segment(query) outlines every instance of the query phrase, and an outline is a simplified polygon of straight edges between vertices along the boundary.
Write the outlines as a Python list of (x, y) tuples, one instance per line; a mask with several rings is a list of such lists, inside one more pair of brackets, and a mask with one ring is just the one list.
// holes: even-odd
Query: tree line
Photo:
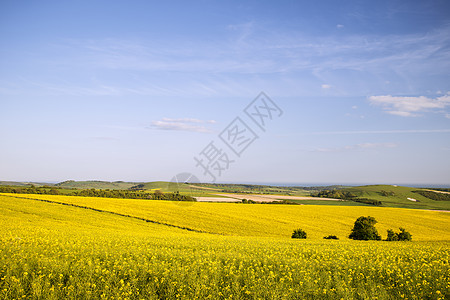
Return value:
[[(375, 225), (377, 222), (374, 217), (368, 216), (369, 217), (361, 216), (354, 223), (354, 225), (348, 238), (355, 240), (381, 240), (381, 237), (375, 227)], [(387, 229), (387, 237), (385, 241), (412, 241), (412, 235), (403, 228), (399, 227), (400, 232), (395, 232), (391, 229)], [(307, 239), (307, 233), (299, 227), (292, 233), (291, 237), (297, 239)], [(339, 239), (336, 235), (329, 235), (324, 237), (324, 239)]]
[(44, 186), (40, 187), (31, 186), (27, 187), (5, 186), (0, 186), (0, 193), (36, 194), (59, 195), (84, 196), (85, 197), (103, 197), (108, 198), (139, 199), (156, 200), (179, 201), (196, 201), (196, 199), (190, 196), (180, 194), (178, 191), (173, 193), (164, 193), (159, 190), (152, 192), (121, 190), (85, 189), (81, 190), (75, 189), (64, 189), (57, 187)]
[(312, 193), (311, 196), (316, 197), (332, 198), (345, 200), (372, 205), (378, 206), (382, 205), (382, 202), (378, 200), (366, 198), (361, 198), (349, 191), (337, 190), (324, 190), (316, 193)]
[(412, 192), (417, 193), (429, 199), (439, 201), (450, 201), (450, 194), (436, 192), (421, 190), (417, 190)]

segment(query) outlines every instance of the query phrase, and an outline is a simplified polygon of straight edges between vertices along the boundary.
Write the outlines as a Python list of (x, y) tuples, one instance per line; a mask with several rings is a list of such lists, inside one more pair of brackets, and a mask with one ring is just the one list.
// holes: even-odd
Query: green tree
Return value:
[(400, 233), (397, 234), (399, 242), (400, 241), (411, 241), (412, 239), (412, 235), (403, 228), (399, 228), (400, 232)]
[(349, 236), (350, 239), (359, 240), (381, 240), (381, 236), (378, 234), (377, 230), (374, 225), (378, 222), (374, 218), (369, 216), (367, 217), (361, 216), (355, 221), (354, 226), (350, 235)]
[(299, 228), (299, 229), (294, 230), (294, 231), (291, 237), (294, 238), (302, 239), (306, 239), (307, 237), (307, 233), (303, 230)]
[(51, 188), (48, 193), (48, 194), (53, 195), (59, 195), (59, 191), (55, 188)]
[(386, 241), (398, 241), (398, 234), (393, 231), (392, 229), (388, 229), (387, 232), (387, 237)]
[(399, 228), (400, 232), (399, 233), (395, 233), (392, 229), (387, 230), (387, 237), (386, 241), (411, 241), (412, 239), (412, 235), (403, 228)]

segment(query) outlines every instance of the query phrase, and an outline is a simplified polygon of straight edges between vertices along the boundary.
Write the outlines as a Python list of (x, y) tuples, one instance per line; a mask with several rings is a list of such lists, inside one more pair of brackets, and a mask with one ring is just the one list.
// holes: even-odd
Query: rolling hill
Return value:
[(341, 191), (350, 192), (359, 197), (372, 199), (382, 201), (382, 206), (389, 207), (394, 207), (426, 209), (435, 209), (450, 210), (450, 201), (438, 201), (430, 199), (414, 192), (418, 190), (425, 190), (417, 188), (391, 185), (371, 185), (367, 186), (353, 187), (341, 189), (343, 190)]
[[(58, 193), (62, 195), (73, 195), (75, 190), (85, 190), (90, 189), (129, 190), (143, 191), (152, 193), (159, 190), (165, 193), (178, 192), (184, 195), (195, 197), (225, 197), (225, 192), (229, 194), (233, 193), (248, 195), (271, 195), (275, 200), (279, 196), (293, 196), (308, 197), (308, 199), (291, 201), (305, 205), (326, 205), (349, 206), (372, 206), (371, 201), (382, 207), (388, 207), (441, 210), (450, 210), (450, 196), (442, 191), (434, 191), (429, 189), (390, 185), (372, 185), (352, 187), (331, 186), (325, 187), (275, 187), (260, 185), (218, 184), (188, 184), (182, 183), (178, 184), (164, 181), (147, 182), (99, 181), (95, 180), (87, 181), (77, 181), (69, 180), (55, 184), (0, 181), (0, 186), (14, 186), (21, 190), (32, 183), (37, 188), (45, 186), (59, 189)], [(342, 194), (351, 194), (355, 198), (344, 198), (345, 201), (324, 201), (319, 197), (310, 199), (310, 195), (318, 195), (318, 192), (333, 192), (334, 190)], [(50, 188), (43, 188), (39, 193), (49, 194)], [(367, 199), (366, 203), (356, 202), (360, 199)], [(340, 198), (336, 196), (327, 196), (331, 198)]]
[(93, 180), (89, 181), (79, 181), (69, 180), (55, 184), (56, 187), (64, 188), (68, 189), (72, 188), (79, 189), (93, 189), (91, 188), (97, 189), (126, 190), (140, 183), (130, 182), (116, 181), (114, 182)]

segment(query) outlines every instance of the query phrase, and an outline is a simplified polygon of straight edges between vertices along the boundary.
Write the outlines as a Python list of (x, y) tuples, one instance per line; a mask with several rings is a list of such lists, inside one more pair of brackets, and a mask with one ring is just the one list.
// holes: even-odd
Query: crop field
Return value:
[[(373, 216), (378, 222), (377, 227), (381, 235), (385, 237), (387, 229), (393, 228), (404, 227), (408, 229), (416, 240), (450, 240), (450, 213), (410, 209), (349, 206), (301, 205), (271, 205), (267, 204), (251, 205), (232, 203), (211, 203), (189, 202), (158, 201), (88, 197), (41, 195), (9, 194), (10, 197), (32, 198), (81, 206), (141, 218), (163, 224), (169, 224), (198, 231), (222, 235), (271, 237), (288, 238), (296, 227), (300, 227), (307, 231), (311, 239), (321, 239), (326, 235), (333, 234), (342, 238), (347, 237), (354, 222), (360, 215)], [(31, 206), (38, 200), (29, 200)]]
[[(227, 203), (180, 203), (157, 201), (40, 195), (0, 195), (0, 299), (261, 299), (448, 299), (450, 291), (450, 213), (394, 208), (326, 206), (254, 205)], [(373, 242), (353, 241), (346, 238), (355, 219), (363, 214), (375, 217), (379, 222), (376, 226), (384, 239), (388, 228), (404, 227), (413, 234), (413, 242)], [(308, 240), (294, 240), (289, 237), (293, 230), (299, 226), (308, 232)], [(322, 240), (323, 235), (337, 234), (341, 240)]]

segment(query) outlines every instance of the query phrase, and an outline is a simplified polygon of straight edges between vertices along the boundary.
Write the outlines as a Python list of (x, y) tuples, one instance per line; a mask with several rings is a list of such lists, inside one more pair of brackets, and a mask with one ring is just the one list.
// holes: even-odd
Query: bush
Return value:
[(371, 199), (365, 198), (355, 198), (351, 200), (357, 202), (371, 205), (380, 206), (382, 205), (382, 202), (378, 200)]
[(327, 235), (329, 236), (325, 236), (324, 239), (333, 239), (338, 240), (339, 238), (337, 236), (333, 235)]
[(382, 190), (378, 193), (381, 195), (385, 197), (394, 196), (396, 195), (395, 192), (391, 191), (388, 191)]
[(400, 233), (396, 234), (398, 235), (398, 240), (401, 241), (411, 241), (412, 239), (412, 235), (403, 228), (399, 228), (400, 232)]
[(387, 232), (387, 236), (386, 241), (398, 241), (398, 234), (395, 233), (392, 229), (388, 229)]
[(299, 228), (299, 229), (294, 230), (294, 231), (291, 237), (294, 238), (302, 239), (306, 239), (307, 237), (307, 233), (303, 230)]
[(376, 218), (370, 217), (371, 216), (365, 217), (361, 216), (355, 221), (354, 226), (350, 235), (349, 236), (350, 239), (359, 240), (381, 240), (381, 236), (378, 234), (377, 230), (374, 225), (378, 222), (374, 219)]
[(429, 199), (439, 201), (450, 201), (450, 194), (436, 192), (423, 190), (417, 190), (412, 192), (417, 193)]
[(386, 241), (411, 241), (412, 239), (412, 235), (403, 228), (399, 228), (400, 232), (399, 233), (395, 233), (392, 229), (387, 230), (387, 237)]

